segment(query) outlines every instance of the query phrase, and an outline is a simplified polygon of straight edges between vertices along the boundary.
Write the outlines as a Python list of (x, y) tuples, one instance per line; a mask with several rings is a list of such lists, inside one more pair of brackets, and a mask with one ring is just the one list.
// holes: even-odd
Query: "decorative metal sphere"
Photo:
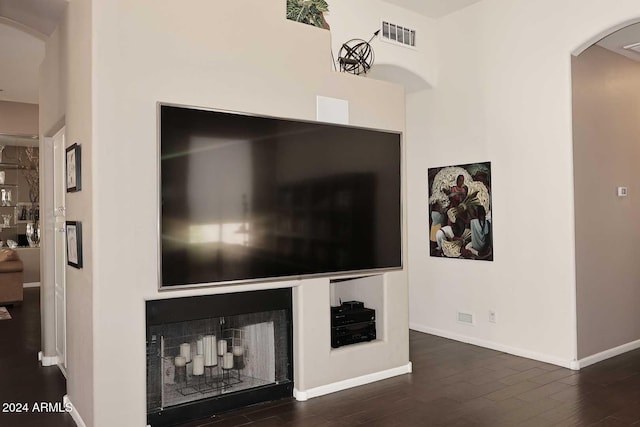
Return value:
[(353, 39), (344, 43), (341, 48), (339, 54), (339, 62), (341, 71), (359, 75), (365, 73), (365, 75), (374, 63), (374, 53), (372, 47), (367, 41), (360, 39)]

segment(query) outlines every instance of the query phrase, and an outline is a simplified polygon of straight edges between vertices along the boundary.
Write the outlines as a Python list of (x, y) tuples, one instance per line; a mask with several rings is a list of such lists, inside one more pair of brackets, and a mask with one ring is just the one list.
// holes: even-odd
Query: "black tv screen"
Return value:
[(161, 287), (242, 282), (365, 272), (402, 267), (401, 195), (401, 139), (398, 133), (322, 123), (298, 121), (173, 106), (160, 105), (160, 237)]

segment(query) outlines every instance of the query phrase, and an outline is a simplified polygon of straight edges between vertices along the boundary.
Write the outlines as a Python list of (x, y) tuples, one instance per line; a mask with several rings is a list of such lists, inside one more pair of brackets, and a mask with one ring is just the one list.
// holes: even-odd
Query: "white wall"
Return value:
[[(640, 170), (637, 166), (640, 155), (638, 136), (640, 132), (640, 63), (594, 45), (573, 59), (573, 98), (575, 185), (578, 357), (583, 358), (640, 339), (640, 317), (637, 310), (640, 305), (640, 266), (637, 261), (636, 243), (640, 235), (637, 213), (640, 209), (639, 189), (635, 184), (640, 182)], [(617, 186), (627, 186), (630, 194), (625, 198), (617, 197)]]
[[(435, 31), (435, 20), (380, 0), (361, 0), (337, 1), (329, 1), (329, 11), (325, 18), (331, 27), (331, 44), (334, 58), (337, 62), (342, 44), (352, 39), (370, 40), (376, 30), (380, 29), (382, 20), (411, 28), (416, 30), (416, 47), (408, 47), (393, 43), (382, 41), (382, 33), (370, 42), (375, 55), (374, 65), (367, 77), (390, 81), (404, 85), (407, 92), (423, 90), (435, 84), (437, 77)], [(331, 66), (331, 57), (326, 57), (326, 63)]]
[[(265, 285), (252, 285), (158, 292), (157, 165), (156, 105), (158, 101), (312, 120), (316, 118), (316, 94), (344, 99), (350, 102), (350, 124), (404, 131), (404, 92), (396, 85), (330, 72), (328, 32), (284, 19), (284, 0), (217, 2), (206, 0), (123, 0), (93, 3), (94, 141), (91, 166), (93, 181), (94, 259), (94, 300), (95, 426), (141, 426), (146, 418), (145, 300), (255, 289)], [(295, 364), (295, 386), (302, 391), (385, 369), (408, 365), (407, 281), (404, 271), (386, 274), (384, 292), (390, 296), (386, 306), (388, 338), (368, 350), (354, 350), (358, 356), (331, 353), (328, 339), (314, 337), (316, 327), (329, 337), (329, 279), (277, 283), (270, 286), (295, 286), (296, 317), (302, 322), (296, 326), (294, 344), (299, 351)]]
[(0, 101), (0, 134), (19, 135), (38, 135), (38, 105), (18, 102)]
[(53, 157), (53, 146), (44, 138), (53, 136), (60, 127), (64, 119), (64, 99), (63, 95), (66, 90), (66, 77), (61, 69), (66, 54), (61, 42), (61, 28), (57, 28), (45, 43), (45, 55), (40, 68), (39, 87), (39, 113), (40, 143), (39, 149), (41, 177), (40, 181), (41, 241), (41, 258), (40, 314), (41, 322), (41, 350), (46, 357), (56, 357), (55, 339), (54, 286), (54, 231), (53, 198), (54, 185), (53, 180), (53, 163), (46, 160)]
[[(93, 114), (92, 107), (92, 0), (75, 0), (70, 3), (58, 28), (47, 42), (45, 58), (40, 73), (40, 102), (41, 106), (40, 125), (44, 136), (52, 136), (65, 124), (67, 146), (78, 142), (82, 147), (82, 191), (66, 195), (66, 220), (82, 221), (83, 229), (83, 269), (66, 266), (67, 336), (67, 394), (87, 426), (94, 426), (94, 334), (94, 298), (93, 261), (92, 214), (93, 210), (92, 171)], [(42, 280), (41, 293), (43, 297), (43, 351), (49, 355), (55, 355), (54, 336), (50, 327), (53, 323), (53, 277), (52, 273), (53, 247), (53, 208), (46, 196), (53, 194), (52, 179), (43, 179), (41, 189), (43, 196), (42, 210), (45, 227), (42, 242)], [(41, 137), (41, 164), (43, 177), (52, 178), (52, 170), (45, 166), (45, 156), (52, 156), (51, 147), (45, 146)]]
[[(550, 0), (531, 1), (486, 0), (438, 20), (438, 81), (436, 89), (408, 96), (408, 130), (410, 306), (412, 327), (565, 365), (576, 358), (575, 275), (571, 117), (571, 53), (589, 40), (595, 41), (606, 29), (640, 17), (637, 1), (621, 0), (613, 7), (610, 1)], [(429, 257), (427, 194), (427, 168), (469, 162), (492, 161), (494, 262), (465, 261)], [(475, 327), (457, 324), (455, 314), (458, 309), (474, 313), (478, 322)], [(488, 323), (489, 309), (497, 312), (497, 324)]]

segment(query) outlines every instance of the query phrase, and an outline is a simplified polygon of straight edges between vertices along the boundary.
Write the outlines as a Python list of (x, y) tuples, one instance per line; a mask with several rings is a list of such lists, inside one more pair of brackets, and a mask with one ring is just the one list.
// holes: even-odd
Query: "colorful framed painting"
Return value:
[(493, 261), (493, 226), (491, 196), (491, 162), (484, 162), (433, 168), (428, 168), (428, 194), (430, 253), (431, 257), (454, 258)]

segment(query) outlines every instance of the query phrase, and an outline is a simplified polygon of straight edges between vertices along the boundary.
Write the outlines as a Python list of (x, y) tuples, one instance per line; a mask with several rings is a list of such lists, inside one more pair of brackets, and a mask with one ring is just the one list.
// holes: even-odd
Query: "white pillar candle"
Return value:
[(204, 374), (204, 356), (202, 355), (195, 355), (193, 359), (193, 375), (195, 376), (199, 376)]
[(186, 379), (186, 359), (182, 356), (178, 356), (174, 358), (175, 370), (175, 383), (181, 383), (185, 381)]
[(202, 338), (200, 339), (198, 339), (196, 345), (196, 354), (199, 355), (204, 355), (204, 342)]
[(217, 343), (215, 335), (206, 335), (203, 339), (205, 366), (217, 366), (217, 358), (216, 345)]
[(244, 351), (243, 347), (241, 346), (233, 346), (232, 352), (234, 356), (239, 356), (243, 355)]
[(227, 341), (225, 340), (219, 340), (217, 344), (218, 346), (218, 356), (224, 356), (227, 351)]
[(203, 350), (204, 360), (205, 366), (210, 366), (211, 357), (210, 350), (211, 339), (211, 335), (207, 335), (203, 337)]
[(223, 355), (223, 369), (232, 369), (233, 367), (233, 354), (228, 352)]
[(176, 356), (174, 360), (174, 363), (176, 367), (182, 367), (186, 365), (186, 361), (185, 357), (181, 356)]
[(187, 363), (191, 361), (191, 345), (188, 343), (184, 343), (180, 345), (180, 356), (183, 356), (186, 360)]

